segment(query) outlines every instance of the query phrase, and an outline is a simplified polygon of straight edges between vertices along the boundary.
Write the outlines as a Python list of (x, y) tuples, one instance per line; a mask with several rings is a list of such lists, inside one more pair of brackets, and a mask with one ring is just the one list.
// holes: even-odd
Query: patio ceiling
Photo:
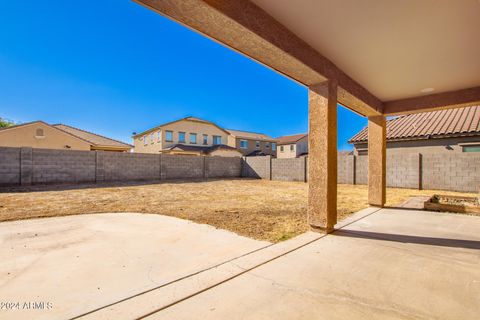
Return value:
[(416, 0), (394, 1), (372, 0), (361, 1), (353, 0), (251, 0), (135, 0), (140, 3), (189, 27), (307, 86), (330, 80), (339, 82), (338, 103), (364, 115), (408, 113), (450, 107), (458, 107), (480, 103), (480, 8), (480, 0)]

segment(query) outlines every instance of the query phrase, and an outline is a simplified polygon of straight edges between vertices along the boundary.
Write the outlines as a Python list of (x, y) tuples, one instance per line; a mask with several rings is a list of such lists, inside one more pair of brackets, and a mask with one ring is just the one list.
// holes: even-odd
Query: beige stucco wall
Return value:
[(308, 136), (305, 136), (297, 142), (296, 147), (297, 145), (296, 151), (297, 149), (297, 156), (303, 153), (307, 153), (308, 151)]
[[(306, 136), (295, 143), (291, 144), (282, 145), (277, 147), (277, 158), (295, 158), (301, 154), (304, 153), (308, 152), (308, 137)], [(281, 151), (282, 147), (283, 145), (283, 151)], [(293, 148), (293, 150), (290, 149)]]
[[(153, 131), (146, 133), (145, 135), (134, 138), (135, 153), (158, 153), (163, 149), (167, 148), (172, 145), (180, 143), (178, 137), (179, 139), (179, 132), (185, 132), (185, 140), (187, 141), (181, 143), (201, 146), (205, 146), (203, 143), (203, 134), (208, 134), (208, 142), (206, 146), (209, 146), (213, 145), (213, 136), (221, 136), (221, 144), (228, 144), (228, 134), (224, 131), (214, 125), (206, 123), (195, 121), (185, 119), (160, 127)], [(197, 144), (191, 144), (189, 138), (190, 133), (197, 133)], [(166, 141), (166, 131), (173, 131), (173, 141)], [(144, 145), (143, 137), (153, 134), (154, 138), (152, 142), (149, 137), (147, 145)], [(159, 137), (158, 132), (160, 132), (160, 140)]]
[[(387, 154), (394, 154), (419, 153), (425, 154), (442, 153), (463, 152), (461, 144), (468, 143), (480, 143), (480, 137), (464, 137), (462, 138), (432, 139), (423, 140), (407, 141), (387, 142)], [(358, 149), (367, 149), (367, 143), (355, 145), (354, 155), (358, 155)]]
[[(88, 150), (90, 150), (90, 145), (89, 143), (62, 131), (42, 123), (32, 123), (8, 129), (0, 130), (0, 146), (11, 147), (26, 147), (50, 149)], [(36, 137), (36, 129), (43, 129), (44, 135), (43, 137)], [(67, 144), (71, 148), (66, 148)]]
[(296, 148), (296, 144), (288, 144), (284, 145), (281, 145), (277, 147), (277, 158), (295, 158), (297, 154)]
[[(147, 134), (133, 138), (134, 152), (139, 153), (159, 153), (162, 149), (162, 143), (163, 133), (161, 129), (158, 129)], [(148, 135), (148, 143), (144, 146), (144, 139)], [(153, 139), (149, 138), (153, 136)]]
[[(247, 155), (256, 150), (259, 150), (268, 155), (275, 155), (275, 151), (272, 151), (272, 143), (276, 143), (273, 141), (262, 141), (252, 139), (239, 138), (235, 138), (235, 143), (230, 146), (234, 147), (238, 150), (244, 155)], [(245, 149), (240, 147), (240, 141), (245, 139), (248, 143), (248, 148)], [(257, 147), (256, 149), (256, 142), (259, 141), (260, 144), (258, 149)], [(268, 143), (268, 148), (267, 146)]]

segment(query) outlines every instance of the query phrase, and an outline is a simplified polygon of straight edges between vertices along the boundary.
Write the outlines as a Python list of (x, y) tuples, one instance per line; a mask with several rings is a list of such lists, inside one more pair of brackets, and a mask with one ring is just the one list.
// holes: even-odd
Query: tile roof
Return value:
[[(412, 114), (391, 119), (387, 121), (387, 140), (417, 140), (422, 139), (455, 136), (461, 136), (480, 135), (480, 106), (473, 106), (462, 108), (441, 110), (435, 111)], [(368, 142), (368, 128), (366, 127), (349, 140), (349, 143)]]
[(256, 140), (260, 140), (275, 141), (275, 139), (265, 134), (238, 130), (228, 129), (226, 129), (227, 132), (234, 136), (238, 138), (242, 138)]
[(309, 135), (305, 134), (296, 134), (294, 135), (283, 136), (278, 138), (277, 139), (278, 143), (276, 144), (280, 145), (291, 144), (298, 142), (301, 139)]
[(63, 124), (56, 124), (52, 126), (86, 141), (96, 146), (120, 147), (121, 148), (132, 148), (132, 145), (96, 134), (80, 129), (70, 126)]

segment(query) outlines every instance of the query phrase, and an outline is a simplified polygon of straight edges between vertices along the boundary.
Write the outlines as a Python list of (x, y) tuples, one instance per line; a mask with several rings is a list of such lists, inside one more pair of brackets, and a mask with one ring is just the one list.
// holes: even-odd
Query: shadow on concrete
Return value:
[(182, 179), (160, 180), (149, 180), (127, 181), (119, 181), (91, 183), (78, 183), (74, 184), (70, 183), (56, 184), (38, 184), (30, 186), (4, 186), (0, 187), (0, 193), (17, 193), (32, 192), (57, 191), (83, 189), (106, 188), (117, 188), (126, 187), (143, 186), (165, 184), (174, 184), (197, 183), (228, 180), (256, 180), (251, 178), (210, 178), (206, 179)]
[(331, 234), (335, 236), (368, 239), (406, 243), (428, 245), (446, 247), (458, 248), (475, 249), (480, 250), (480, 241), (470, 240), (454, 239), (442, 238), (426, 237), (405, 235), (373, 232), (363, 231), (341, 230), (337, 230)]

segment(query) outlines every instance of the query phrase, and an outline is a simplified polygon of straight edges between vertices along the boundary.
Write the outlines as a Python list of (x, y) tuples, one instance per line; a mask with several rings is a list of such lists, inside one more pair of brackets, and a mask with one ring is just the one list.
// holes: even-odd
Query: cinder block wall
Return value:
[[(308, 159), (303, 158), (285, 159), (273, 159), (269, 156), (240, 158), (230, 157), (205, 157), (174, 155), (137, 154), (94, 151), (80, 151), (0, 147), (0, 185), (22, 185), (56, 183), (69, 183), (140, 180), (220, 178), (247, 177), (293, 181), (308, 181)], [(433, 189), (472, 192), (478, 192), (480, 187), (480, 154), (468, 153), (444, 154), (413, 154), (387, 155), (387, 186), (394, 187)], [(347, 153), (338, 153), (338, 182), (350, 184), (368, 184), (368, 156), (354, 156)]]
[(20, 185), (66, 183), (90, 183), (106, 181), (124, 181), (147, 180), (221, 178), (227, 178), (240, 177), (242, 172), (242, 157), (204, 157), (181, 155), (169, 155), (107, 152), (101, 151), (81, 151), (1, 147), (0, 152), (0, 185)]
[[(96, 157), (95, 152), (89, 151), (63, 150), (40, 149), (22, 148), (22, 180), (22, 184), (66, 183), (95, 182), (95, 167)], [(27, 159), (31, 162), (31, 179), (30, 182), (27, 175), (24, 170), (28, 166), (25, 162)]]
[(412, 154), (394, 155), (387, 155), (387, 187), (393, 187), (421, 189), (421, 174), (420, 169), (421, 165), (420, 161), (421, 159), (421, 155), (417, 153)]
[(21, 148), (12, 148), (0, 147), (0, 185), (16, 185), (20, 184), (21, 172), (20, 160), (21, 152)]
[(367, 184), (368, 182), (368, 156), (355, 156), (356, 160), (355, 173), (355, 184)]
[(346, 152), (339, 152), (337, 158), (337, 173), (338, 171), (337, 182), (340, 184), (355, 184), (355, 156)]
[(97, 154), (97, 173), (98, 171), (97, 181), (118, 181), (141, 180), (145, 180), (160, 179), (160, 156), (153, 154), (145, 154), (123, 153), (99, 151)]
[[(472, 192), (478, 192), (480, 188), (480, 154), (464, 154), (460, 153), (447, 155), (443, 154), (424, 154), (413, 153), (409, 154), (393, 154), (387, 155), (387, 187), (422, 189), (433, 189)], [(247, 157), (244, 161), (244, 169), (241, 176), (247, 177), (289, 181), (308, 181), (308, 162), (303, 158), (281, 159), (271, 159), (267, 157)], [(348, 153), (338, 152), (338, 183), (353, 184), (368, 184), (368, 156), (355, 156)]]
[(242, 158), (231, 158), (214, 156), (212, 157), (205, 157), (205, 178), (236, 177), (240, 177), (242, 170)]
[(191, 156), (179, 155), (161, 155), (161, 179), (200, 179), (205, 177), (204, 170), (205, 172), (205, 163), (204, 157)]
[(422, 184), (424, 189), (440, 189), (460, 191), (471, 192), (480, 192), (480, 154), (468, 153), (460, 154), (426, 154), (422, 155)]
[(242, 171), (242, 177), (258, 178), (271, 180), (271, 163), (272, 159), (271, 156), (260, 156), (258, 157), (245, 157), (244, 159)]
[(305, 164), (307, 160), (304, 158), (284, 158), (280, 159), (272, 159), (271, 164), (271, 170), (272, 180), (297, 181), (307, 181), (306, 172), (306, 168)]

